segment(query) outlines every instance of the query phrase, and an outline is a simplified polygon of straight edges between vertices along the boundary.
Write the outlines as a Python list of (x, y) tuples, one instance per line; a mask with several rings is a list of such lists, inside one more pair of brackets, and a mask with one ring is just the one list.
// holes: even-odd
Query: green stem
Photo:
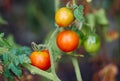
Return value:
[(76, 0), (72, 0), (72, 4), (75, 5), (76, 4)]
[(49, 43), (48, 41), (47, 46), (49, 46), (51, 42), (53, 39), (53, 38), (59, 30), (59, 28), (57, 27), (50, 37), (49, 39)]
[(50, 53), (51, 65), (51, 71), (53, 75), (54, 75), (57, 80), (54, 81), (61, 81), (58, 77), (55, 71), (55, 66), (53, 57), (52, 53), (53, 55), (51, 48), (51, 46), (49, 46), (48, 49)]
[(54, 1), (55, 13), (57, 11), (60, 5), (60, 0), (54, 0)]
[(82, 81), (82, 79), (79, 67), (78, 61), (76, 57), (72, 57), (72, 60), (75, 71), (77, 79), (77, 81)]
[(23, 64), (22, 66), (29, 70), (32, 74), (37, 74), (49, 79), (53, 81), (61, 81), (59, 80), (51, 73), (49, 73), (40, 69), (33, 66), (29, 64)]
[(51, 71), (53, 75), (54, 75), (56, 79), (58, 79), (57, 81), (60, 81), (57, 75), (55, 71), (55, 66), (54, 62), (53, 53), (51, 49), (51, 43), (53, 38), (56, 34), (58, 32), (59, 28), (57, 27), (56, 29), (52, 34), (47, 45), (48, 49), (50, 53), (51, 65)]

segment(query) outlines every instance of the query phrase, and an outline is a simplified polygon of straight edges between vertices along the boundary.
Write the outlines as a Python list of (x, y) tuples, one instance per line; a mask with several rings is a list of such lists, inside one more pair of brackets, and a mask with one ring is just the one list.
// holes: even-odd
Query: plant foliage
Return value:
[(9, 37), (5, 39), (4, 37), (4, 33), (1, 33), (0, 36), (0, 57), (1, 57), (0, 59), (2, 62), (4, 69), (3, 75), (6, 77), (8, 77), (12, 78), (14, 75), (20, 77), (22, 75), (22, 71), (20, 65), (24, 64), (25, 63), (30, 63), (30, 61), (29, 57), (28, 57), (31, 51), (31, 49), (27, 47), (24, 46), (22, 47), (16, 44), (15, 43), (12, 36), (9, 36)]

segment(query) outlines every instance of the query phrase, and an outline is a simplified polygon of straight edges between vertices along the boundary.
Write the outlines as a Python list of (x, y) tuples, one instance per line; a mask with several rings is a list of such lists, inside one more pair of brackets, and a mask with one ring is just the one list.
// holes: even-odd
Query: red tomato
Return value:
[(31, 63), (32, 65), (37, 67), (43, 70), (45, 70), (49, 69), (51, 65), (49, 52), (46, 50), (42, 50), (44, 51), (35, 51), (31, 53), (30, 57)]
[(57, 35), (56, 41), (58, 46), (62, 51), (66, 52), (70, 52), (76, 49), (78, 45), (79, 41), (79, 37), (78, 36), (74, 31), (69, 30), (65, 30), (61, 32)]

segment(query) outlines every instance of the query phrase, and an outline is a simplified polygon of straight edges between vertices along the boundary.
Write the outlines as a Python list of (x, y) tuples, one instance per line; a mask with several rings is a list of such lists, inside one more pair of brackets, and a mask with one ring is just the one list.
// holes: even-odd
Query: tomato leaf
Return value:
[(18, 58), (20, 64), (26, 63), (30, 63), (30, 61), (28, 57), (27, 58), (26, 54), (22, 54), (24, 55), (19, 55)]
[(7, 62), (8, 62), (9, 58), (7, 54), (5, 52), (3, 55), (3, 61), (5, 65)]
[(16, 50), (15, 49), (11, 49), (10, 52), (10, 56), (11, 58), (15, 56), (16, 52)]
[(96, 24), (95, 19), (95, 18), (94, 14), (90, 13), (86, 15), (86, 20), (90, 28), (93, 29), (95, 26), (95, 22)]
[(8, 35), (10, 36), (7, 36), (6, 40), (10, 43), (8, 44), (11, 45), (13, 47), (17, 47), (19, 46), (15, 43), (14, 38), (12, 35)]
[(29, 47), (23, 46), (24, 47), (19, 47), (21, 48), (17, 49), (17, 53), (18, 55), (25, 54), (28, 56), (31, 54), (31, 49)]
[[(21, 76), (22, 74), (22, 72), (19, 66), (20, 64), (29, 63), (30, 63), (30, 60), (28, 56), (27, 57), (27, 53), (26, 55), (24, 50), (20, 51), (22, 48), (23, 50), (22, 46), (21, 48), (15, 49), (16, 48), (9, 50), (11, 51), (7, 54), (5, 54), (7, 53), (3, 54), (3, 59), (4, 69), (8, 69), (12, 71), (16, 76)], [(5, 73), (6, 74), (7, 76), (7, 73)], [(27, 47), (27, 49), (28, 49), (28, 48)], [(19, 50), (19, 51), (18, 52), (18, 50)], [(22, 54), (19, 54), (20, 53)], [(8, 74), (8, 75), (9, 75), (10, 74)]]
[(6, 77), (13, 78), (13, 76), (9, 69), (4, 69), (3, 75)]
[(81, 5), (77, 7), (74, 11), (74, 15), (76, 19), (77, 20), (83, 22), (84, 21), (83, 12), (83, 6)]
[(78, 7), (78, 6), (79, 5), (73, 4), (72, 8), (74, 9)]
[(4, 37), (4, 33), (1, 33), (0, 36), (0, 38)]
[(20, 67), (16, 66), (13, 64), (11, 66), (11, 71), (16, 75), (19, 77), (22, 75), (22, 72)]
[(10, 38), (6, 39), (2, 36), (4, 36), (3, 32), (1, 35), (0, 33), (0, 56), (3, 58), (0, 58), (0, 59), (2, 62), (4, 68), (4, 72), (2, 73), (6, 76), (4, 77), (10, 77), (11, 78), (15, 75), (19, 77), (20, 76), (22, 75), (22, 71), (19, 65), (21, 65), (25, 63), (30, 63), (29, 54), (31, 53), (31, 49), (30, 48), (25, 46), (23, 47), (19, 46), (15, 44), (13, 38), (9, 39)]
[(7, 24), (7, 23), (0, 15), (0, 24)]

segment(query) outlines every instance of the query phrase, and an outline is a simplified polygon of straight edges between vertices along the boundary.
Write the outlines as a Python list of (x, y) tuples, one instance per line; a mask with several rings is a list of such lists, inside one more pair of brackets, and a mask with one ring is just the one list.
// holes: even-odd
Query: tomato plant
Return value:
[(94, 53), (98, 51), (100, 47), (100, 39), (98, 35), (94, 33), (90, 33), (85, 37), (84, 42), (84, 47), (86, 51), (90, 53)]
[[(67, 54), (70, 52), (71, 58), (72, 58), (72, 62), (74, 67), (77, 79), (77, 81), (82, 81), (82, 77), (81, 76), (77, 58), (76, 57), (81, 55), (76, 54), (77, 48), (83, 45), (85, 50), (90, 53), (93, 53), (98, 51), (100, 47), (100, 39), (98, 35), (94, 33), (89, 33), (89, 30), (94, 30), (92, 29), (96, 27), (89, 28), (91, 27), (87, 26), (89, 27), (82, 26), (85, 21), (84, 20), (83, 14), (83, 9), (84, 9), (82, 5), (76, 5), (76, 0), (72, 0), (73, 2), (72, 1), (70, 8), (69, 6), (58, 9), (55, 14), (55, 18), (56, 28), (49, 37), (51, 37), (44, 43), (46, 44), (37, 44), (33, 42), (32, 44), (33, 46), (31, 47), (35, 50), (31, 53), (29, 52), (31, 52), (30, 48), (20, 48), (20, 47), (15, 45), (15, 48), (13, 42), (11, 43), (5, 39), (1, 38), (3, 37), (3, 34), (0, 34), (0, 53), (2, 57), (2, 60), (0, 59), (2, 62), (4, 69), (4, 74), (6, 74), (8, 76), (14, 73), (18, 77), (22, 75), (22, 71), (20, 67), (21, 66), (29, 70), (31, 73), (40, 75), (49, 79), (53, 81), (61, 81), (58, 77), (55, 71), (56, 70), (54, 61), (55, 62), (57, 62), (56, 59), (58, 59), (61, 55), (62, 51)], [(48, 70), (50, 67), (50, 71), (49, 72), (45, 71)], [(55, 0), (55, 2), (60, 2), (57, 0)], [(47, 49), (48, 50), (43, 50), (43, 49)], [(5, 49), (4, 51), (2, 50)], [(89, 21), (91, 21), (90, 19)], [(93, 24), (93, 22), (91, 23)], [(95, 25), (91, 25), (93, 26)], [(91, 20), (91, 17), (90, 18)]]
[(31, 64), (43, 70), (45, 70), (49, 69), (51, 65), (50, 60), (50, 56), (48, 51), (46, 50), (42, 50), (44, 51), (36, 51), (32, 52), (30, 56)]
[(61, 8), (56, 12), (55, 17), (55, 22), (61, 27), (66, 27), (70, 25), (73, 21), (74, 20), (74, 16), (73, 12), (70, 8), (64, 7)]
[(73, 31), (69, 30), (65, 30), (59, 33), (58, 34), (58, 35), (56, 39), (57, 44), (60, 49), (65, 52), (69, 52), (74, 51), (77, 47), (79, 42), (79, 38), (77, 34)]

